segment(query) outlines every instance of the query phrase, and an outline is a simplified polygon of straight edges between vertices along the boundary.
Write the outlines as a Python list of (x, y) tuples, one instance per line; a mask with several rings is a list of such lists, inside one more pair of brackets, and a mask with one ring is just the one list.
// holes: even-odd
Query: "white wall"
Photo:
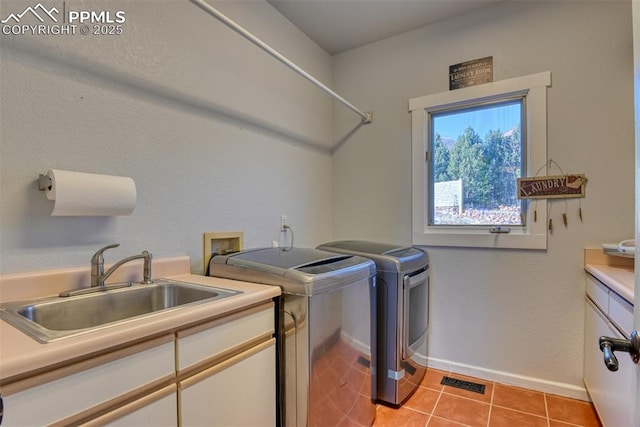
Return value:
[[(632, 237), (634, 228), (633, 68), (632, 63), (631, 7), (628, 1), (556, 2), (525, 1), (504, 3), (468, 15), (391, 38), (334, 56), (334, 81), (336, 90), (360, 108), (373, 111), (374, 121), (346, 139), (334, 154), (334, 239), (360, 238), (409, 244), (411, 229), (411, 183), (409, 98), (448, 90), (448, 65), (493, 55), (495, 81), (549, 70), (552, 74), (552, 86), (548, 91), (548, 153), (567, 173), (585, 173), (589, 180), (582, 205), (584, 224), (577, 218), (578, 201), (568, 201), (568, 228), (562, 225), (563, 202), (554, 203), (551, 215), (556, 225), (546, 251), (490, 250), (428, 247), (432, 270), (430, 348), (431, 363), (454, 370), (585, 398), (582, 380), (582, 354), (584, 307), (583, 248)], [(334, 138), (338, 140), (353, 128), (353, 120), (346, 112), (335, 109)]]
[[(298, 245), (313, 245), (331, 238), (331, 143), (332, 103), (323, 93), (186, 0), (105, 1), (66, 1), (66, 10), (125, 11), (124, 35), (101, 36), (93, 35), (0, 35), (0, 273), (88, 265), (90, 255), (101, 246), (118, 241), (122, 246), (106, 254), (107, 263), (148, 248), (156, 257), (183, 254), (190, 255), (194, 272), (202, 272), (202, 232), (244, 230), (245, 247), (268, 246), (279, 237), (279, 214), (287, 214)], [(51, 217), (52, 204), (37, 188), (37, 176), (52, 168), (134, 177), (138, 193), (137, 208), (131, 217)], [(330, 86), (333, 59), (263, 0), (210, 2), (216, 7)], [(29, 2), (1, 0), (0, 17), (22, 12)], [(62, 2), (51, 1), (46, 6), (56, 5), (62, 11)]]

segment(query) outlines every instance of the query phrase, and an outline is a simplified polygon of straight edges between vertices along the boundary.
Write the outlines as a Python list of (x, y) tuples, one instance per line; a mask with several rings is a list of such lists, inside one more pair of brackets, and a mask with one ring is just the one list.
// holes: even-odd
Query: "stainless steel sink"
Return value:
[(100, 291), (72, 297), (55, 297), (29, 301), (11, 302), (0, 304), (0, 318), (40, 342), (44, 343), (124, 323), (128, 321), (221, 299), (241, 293), (237, 291), (175, 281), (160, 280), (152, 284), (135, 284), (129, 287), (112, 290)]

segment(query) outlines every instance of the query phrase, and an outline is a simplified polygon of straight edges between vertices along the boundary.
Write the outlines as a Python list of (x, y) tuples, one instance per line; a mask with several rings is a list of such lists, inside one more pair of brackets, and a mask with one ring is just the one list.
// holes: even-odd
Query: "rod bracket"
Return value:
[(40, 191), (51, 190), (52, 188), (52, 180), (50, 176), (43, 174), (39, 174), (38, 182), (39, 188)]
[(365, 117), (362, 118), (362, 124), (368, 124), (372, 122), (373, 116), (373, 112), (364, 112), (365, 116)]

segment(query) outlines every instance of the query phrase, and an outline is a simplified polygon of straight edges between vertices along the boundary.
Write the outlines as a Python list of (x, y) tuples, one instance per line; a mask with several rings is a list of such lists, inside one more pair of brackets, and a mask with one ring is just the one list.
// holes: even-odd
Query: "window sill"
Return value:
[(523, 249), (539, 250), (547, 248), (547, 234), (532, 235), (530, 234), (516, 234), (490, 233), (485, 230), (483, 232), (471, 233), (432, 232), (428, 233), (412, 233), (412, 244), (424, 246), (461, 247), (488, 248)]

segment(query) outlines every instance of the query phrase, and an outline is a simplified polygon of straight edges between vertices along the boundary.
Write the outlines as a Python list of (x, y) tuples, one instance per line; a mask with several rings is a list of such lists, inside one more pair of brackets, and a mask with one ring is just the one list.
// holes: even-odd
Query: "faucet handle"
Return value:
[(106, 246), (100, 249), (92, 256), (91, 261), (92, 265), (103, 264), (104, 260), (103, 258), (103, 254), (106, 250), (119, 247), (120, 245), (119, 243), (115, 243)]
[(143, 279), (141, 283), (144, 284), (152, 284), (153, 282), (151, 279), (151, 270), (152, 266), (151, 264), (152, 258), (152, 254), (145, 250), (144, 250), (141, 255), (142, 255), (144, 260), (143, 269)]

